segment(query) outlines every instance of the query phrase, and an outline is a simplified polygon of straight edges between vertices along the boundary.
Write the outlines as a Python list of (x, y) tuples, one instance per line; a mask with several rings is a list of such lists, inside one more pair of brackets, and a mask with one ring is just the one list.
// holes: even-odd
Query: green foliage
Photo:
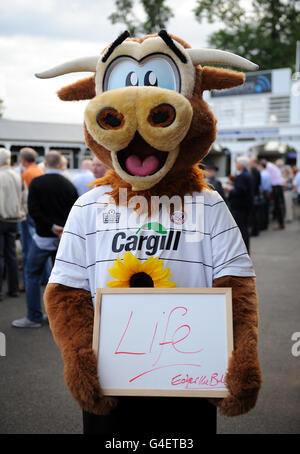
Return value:
[(247, 2), (245, 8), (245, 2), (230, 0), (198, 0), (194, 12), (199, 22), (206, 20), (210, 22), (222, 22), (225, 27), (212, 34), (209, 39), (209, 46), (234, 52), (257, 63), (261, 70), (284, 67), (290, 67), (294, 69), (296, 46), (296, 41), (300, 39), (300, 0), (254, 0)]
[(126, 28), (129, 32), (131, 36), (135, 36), (138, 32), (138, 21), (132, 10), (133, 10), (133, 0), (115, 0), (116, 12), (112, 13), (108, 18), (112, 24), (121, 23), (125, 24)]
[(156, 32), (166, 27), (166, 24), (173, 15), (172, 9), (165, 5), (165, 0), (139, 0), (143, 7), (146, 18), (145, 21), (138, 19), (134, 12), (134, 0), (115, 0), (115, 6), (117, 11), (111, 14), (108, 18), (113, 24), (122, 23), (125, 25), (131, 36), (137, 36), (141, 34), (147, 34)]
[(172, 10), (168, 6), (164, 5), (165, 0), (141, 0), (144, 10), (146, 14), (146, 21), (142, 25), (143, 29), (143, 33), (147, 34), (160, 31), (162, 29), (166, 28), (166, 24), (173, 15)]

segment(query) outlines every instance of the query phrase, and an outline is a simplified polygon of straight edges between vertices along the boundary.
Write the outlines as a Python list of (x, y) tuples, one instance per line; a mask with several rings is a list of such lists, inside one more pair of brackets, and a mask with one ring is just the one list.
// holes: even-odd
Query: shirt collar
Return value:
[(44, 172), (47, 174), (61, 174), (61, 170), (57, 169), (48, 169)]

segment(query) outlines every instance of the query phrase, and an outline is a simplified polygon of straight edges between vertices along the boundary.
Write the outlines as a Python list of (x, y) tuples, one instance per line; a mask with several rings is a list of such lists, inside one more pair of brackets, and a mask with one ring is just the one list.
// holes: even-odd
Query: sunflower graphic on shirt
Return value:
[(119, 256), (114, 262), (114, 266), (108, 270), (112, 277), (117, 279), (107, 282), (107, 286), (112, 288), (121, 287), (154, 287), (158, 288), (169, 287), (176, 287), (176, 283), (169, 280), (172, 274), (169, 268), (164, 268), (164, 261), (156, 257), (151, 256), (143, 263), (128, 250), (123, 256), (123, 260)]

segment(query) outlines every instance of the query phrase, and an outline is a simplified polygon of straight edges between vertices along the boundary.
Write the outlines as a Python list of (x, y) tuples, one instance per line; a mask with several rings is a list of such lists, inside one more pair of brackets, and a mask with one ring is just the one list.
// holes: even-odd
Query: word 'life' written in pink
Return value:
[[(130, 348), (123, 349), (122, 347), (126, 342), (128, 336), (131, 330), (135, 330), (137, 321), (135, 319), (133, 309), (130, 313), (123, 332), (114, 353), (116, 355), (140, 355), (144, 357), (148, 355), (149, 357), (153, 358), (153, 352), (158, 350), (151, 369), (141, 373), (135, 379), (145, 374), (161, 368), (169, 367), (173, 367), (175, 364), (162, 364), (162, 355), (165, 349), (170, 348), (186, 360), (188, 355), (195, 355), (201, 352), (202, 348), (191, 350), (185, 347), (185, 343), (191, 335), (191, 325), (187, 323), (182, 323), (182, 317), (188, 316), (188, 309), (183, 306), (176, 306), (167, 313), (163, 312), (160, 318), (154, 323), (153, 330), (147, 339), (135, 339), (135, 345), (143, 345), (144, 349), (138, 352), (133, 344)], [(199, 367), (199, 364), (189, 364)]]

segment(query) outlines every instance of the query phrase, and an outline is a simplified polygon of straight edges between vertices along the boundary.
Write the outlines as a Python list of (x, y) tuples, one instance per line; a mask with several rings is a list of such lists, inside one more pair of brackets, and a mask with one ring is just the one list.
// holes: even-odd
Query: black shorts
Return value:
[(188, 398), (176, 397), (119, 397), (117, 406), (106, 416), (99, 416), (83, 411), (83, 426), (85, 434), (93, 433), (110, 435), (114, 434), (142, 436), (163, 436), (174, 435), (178, 437), (192, 437), (209, 434), (216, 434), (216, 407), (204, 398), (186, 397)]

